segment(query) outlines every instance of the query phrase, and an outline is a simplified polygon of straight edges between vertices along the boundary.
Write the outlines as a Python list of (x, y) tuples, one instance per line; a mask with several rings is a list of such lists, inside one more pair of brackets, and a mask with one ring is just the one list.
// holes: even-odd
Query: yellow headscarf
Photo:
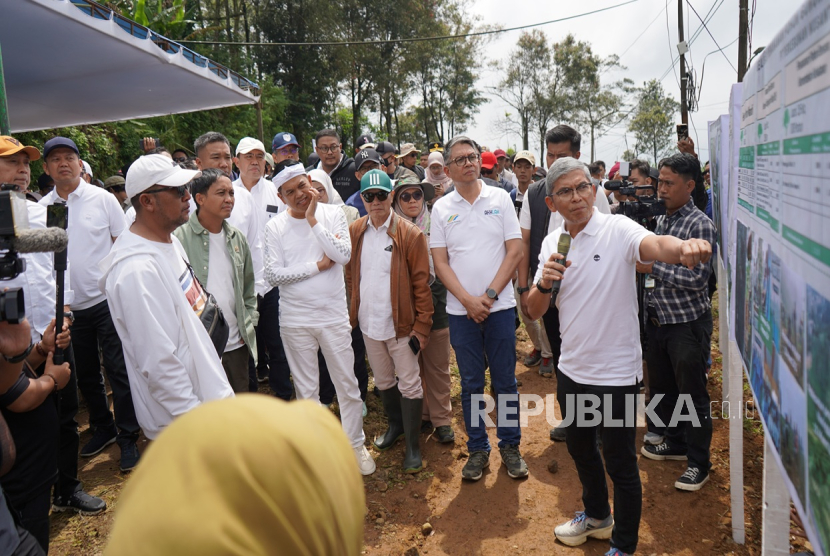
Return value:
[(267, 555), (359, 555), (362, 548), (365, 499), (362, 479), (352, 450), (339, 422), (331, 413), (311, 401), (285, 402), (261, 395), (247, 394), (204, 404), (174, 421), (147, 450), (118, 500), (114, 526), (105, 555)]

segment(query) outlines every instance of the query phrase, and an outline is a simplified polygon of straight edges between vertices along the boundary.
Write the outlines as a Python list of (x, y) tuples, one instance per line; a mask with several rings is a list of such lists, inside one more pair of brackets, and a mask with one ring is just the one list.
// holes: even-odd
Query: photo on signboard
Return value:
[(768, 334), (768, 329), (763, 319), (757, 318), (753, 332), (750, 383), (755, 399), (756, 405), (763, 419), (765, 429), (777, 450), (780, 448), (780, 438), (779, 421), (780, 417), (778, 384), (774, 379), (772, 371), (775, 357), (774, 348)]
[(752, 307), (751, 302), (752, 294), (751, 283), (749, 279), (751, 266), (753, 234), (750, 229), (739, 220), (737, 226), (736, 264), (734, 289), (735, 301), (735, 338), (742, 356), (746, 370), (750, 369), (752, 318)]
[(806, 356), (805, 369), (806, 367), (807, 383), (819, 402), (826, 409), (830, 408), (830, 301), (808, 284), (806, 292), (807, 311)]
[(782, 269), (781, 290), (781, 355), (784, 363), (800, 384), (804, 384), (804, 371), (803, 363), (806, 302), (806, 285), (802, 277), (785, 264)]
[(780, 376), (781, 409), (780, 428), (780, 456), (785, 469), (802, 502), (802, 506), (806, 508), (806, 446), (808, 434), (807, 429), (807, 414), (806, 399), (802, 384), (798, 382), (796, 376), (787, 372), (782, 372)]

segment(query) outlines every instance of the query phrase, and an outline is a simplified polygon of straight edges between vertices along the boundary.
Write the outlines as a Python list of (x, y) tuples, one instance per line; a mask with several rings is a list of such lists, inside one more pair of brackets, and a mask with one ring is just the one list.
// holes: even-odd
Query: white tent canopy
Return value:
[(222, 66), (121, 16), (98, 4), (87, 0), (6, 0), (0, 18), (0, 38), (10, 121), (13, 132), (17, 132), (140, 118), (211, 109), (257, 102), (259, 93), (257, 85)]

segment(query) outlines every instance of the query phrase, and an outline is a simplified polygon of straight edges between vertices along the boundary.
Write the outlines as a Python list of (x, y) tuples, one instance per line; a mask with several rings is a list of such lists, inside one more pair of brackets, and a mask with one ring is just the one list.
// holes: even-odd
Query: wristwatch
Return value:
[(548, 294), (552, 293), (553, 289), (552, 287), (550, 288), (545, 288), (542, 284), (541, 278), (536, 284), (537, 290), (544, 294)]
[(3, 357), (7, 362), (12, 363), (19, 363), (26, 359), (34, 347), (34, 343), (30, 341), (30, 344), (26, 350), (20, 354), (15, 356), (10, 357), (4, 354)]
[(517, 290), (518, 294), (520, 295), (529, 291), (531, 289), (528, 287), (518, 287)]
[(70, 321), (70, 323), (74, 324), (75, 318), (73, 311), (69, 310), (71, 311), (68, 311), (64, 312), (64, 318), (68, 318)]
[(490, 288), (486, 291), (486, 294), (490, 299), (495, 301), (499, 299), (497, 293), (494, 289)]

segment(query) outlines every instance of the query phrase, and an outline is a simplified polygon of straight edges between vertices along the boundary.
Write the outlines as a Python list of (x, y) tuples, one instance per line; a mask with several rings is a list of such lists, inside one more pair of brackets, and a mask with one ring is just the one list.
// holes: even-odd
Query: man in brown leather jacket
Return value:
[(406, 442), (406, 452), (403, 464), (405, 473), (418, 473), (423, 467), (419, 444), (423, 397), (417, 353), (428, 344), (433, 310), (430, 282), (429, 256), (426, 238), (418, 227), (400, 218), (392, 209), (392, 184), (387, 174), (379, 170), (371, 170), (361, 178), (361, 196), (369, 214), (351, 224), (352, 257), (346, 268), (346, 280), (351, 302), (349, 309), (352, 328), (359, 324), (363, 333), (366, 349), (388, 420), (388, 430), (373, 443), (380, 450), (390, 449), (403, 435)]

